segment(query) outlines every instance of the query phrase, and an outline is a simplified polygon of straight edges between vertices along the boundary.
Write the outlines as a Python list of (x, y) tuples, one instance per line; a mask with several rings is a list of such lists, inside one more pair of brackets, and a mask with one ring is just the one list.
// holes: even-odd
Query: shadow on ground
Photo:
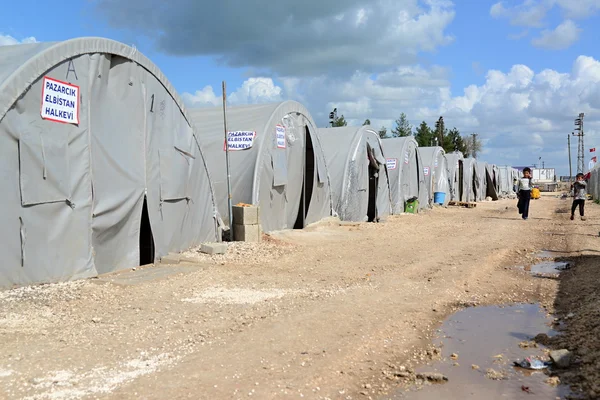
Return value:
[(557, 371), (562, 382), (570, 384), (575, 392), (581, 391), (582, 399), (598, 399), (600, 395), (600, 255), (584, 255), (582, 256), (561, 258), (561, 260), (571, 262), (572, 267), (561, 274), (558, 293), (554, 304), (556, 315), (564, 322), (560, 328), (560, 334), (551, 339), (549, 345), (554, 350), (567, 349), (573, 353), (573, 359), (569, 368)]

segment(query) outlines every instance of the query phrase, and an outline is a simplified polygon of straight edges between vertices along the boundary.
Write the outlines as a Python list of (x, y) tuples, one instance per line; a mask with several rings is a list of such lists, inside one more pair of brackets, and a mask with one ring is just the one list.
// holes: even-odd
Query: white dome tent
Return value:
[(420, 147), (419, 152), (424, 165), (424, 173), (429, 196), (429, 204), (433, 205), (435, 201), (435, 193), (443, 193), (444, 198), (439, 205), (447, 205), (450, 200), (450, 184), (448, 162), (446, 158), (444, 149), (438, 146), (436, 147)]
[(403, 213), (406, 201), (415, 197), (419, 199), (419, 209), (428, 208), (428, 193), (424, 176), (423, 163), (421, 158), (416, 140), (412, 137), (402, 137), (398, 138), (387, 138), (382, 140), (382, 144), (387, 164), (392, 206), (392, 214), (398, 214)]
[(369, 126), (343, 127), (319, 129), (319, 135), (323, 146), (332, 187), (332, 197), (334, 209), (342, 221), (377, 221), (389, 215), (391, 211), (389, 183), (385, 159), (379, 136), (375, 130)]
[[(227, 129), (234, 135), (244, 135), (247, 145), (235, 151), (230, 144), (230, 156), (232, 199), (234, 205), (241, 202), (260, 206), (261, 228), (266, 232), (286, 229), (303, 228), (308, 224), (316, 222), (331, 215), (332, 211), (331, 193), (326, 164), (316, 125), (307, 109), (300, 102), (286, 101), (281, 103), (227, 107)], [(191, 109), (190, 114), (202, 140), (204, 152), (214, 185), (217, 205), (225, 223), (228, 222), (226, 155), (224, 144), (223, 109), (219, 107)]]
[(465, 158), (463, 161), (463, 175), (462, 179), (463, 185), (463, 190), (461, 196), (461, 202), (478, 202), (479, 188), (481, 184), (479, 177), (479, 172), (477, 164), (477, 160), (473, 158)]
[(181, 100), (166, 78), (153, 63), (134, 49), (118, 42), (99, 38), (81, 38), (58, 43), (39, 43), (0, 47), (0, 170), (4, 172), (1, 180), (0, 249), (4, 257), (0, 272), (0, 286), (8, 286), (76, 279), (150, 263), (170, 252), (181, 251), (205, 241), (216, 241), (219, 236), (210, 178), (195, 134)]
[(464, 157), (462, 153), (458, 151), (446, 154), (446, 158), (448, 166), (449, 173), (450, 189), (450, 201), (458, 202), (462, 200), (464, 191), (463, 171), (463, 167)]

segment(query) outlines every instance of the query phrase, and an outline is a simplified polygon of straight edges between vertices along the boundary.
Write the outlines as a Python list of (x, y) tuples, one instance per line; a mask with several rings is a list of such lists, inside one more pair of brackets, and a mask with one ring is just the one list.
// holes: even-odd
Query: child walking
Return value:
[(532, 182), (531, 173), (531, 169), (527, 167), (523, 169), (523, 178), (520, 179), (518, 183), (518, 189), (517, 193), (518, 199), (518, 208), (523, 220), (527, 220), (529, 213), (529, 208), (531, 197)]
[(571, 215), (570, 219), (574, 220), (575, 211), (578, 206), (579, 208), (579, 213), (582, 220), (585, 221), (584, 210), (585, 203), (586, 199), (586, 183), (584, 179), (584, 174), (578, 172), (575, 183), (573, 184), (574, 198), (571, 210)]

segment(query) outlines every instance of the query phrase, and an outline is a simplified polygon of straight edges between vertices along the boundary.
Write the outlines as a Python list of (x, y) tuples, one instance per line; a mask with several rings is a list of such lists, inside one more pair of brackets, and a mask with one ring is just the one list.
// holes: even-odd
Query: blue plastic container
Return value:
[(445, 200), (446, 193), (444, 192), (434, 192), (434, 203), (437, 204), (443, 205)]

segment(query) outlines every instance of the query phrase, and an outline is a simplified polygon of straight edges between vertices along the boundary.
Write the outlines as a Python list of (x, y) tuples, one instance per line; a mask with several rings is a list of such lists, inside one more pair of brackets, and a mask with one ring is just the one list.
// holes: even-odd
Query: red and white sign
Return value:
[(398, 160), (395, 158), (387, 158), (386, 161), (387, 169), (390, 170), (394, 170), (397, 168), (397, 164)]
[(42, 118), (51, 121), (70, 124), (79, 124), (80, 96), (80, 90), (79, 86), (74, 85), (44, 76), (42, 84), (41, 111), (40, 113)]
[(286, 147), (286, 130), (284, 126), (278, 124), (277, 126), (276, 124), (276, 134), (277, 148), (285, 149)]
[(594, 152), (597, 150), (594, 148), (590, 148), (590, 152)]
[(425, 176), (429, 176), (430, 170), (431, 169), (427, 166), (425, 167), (424, 168), (424, 174)]

